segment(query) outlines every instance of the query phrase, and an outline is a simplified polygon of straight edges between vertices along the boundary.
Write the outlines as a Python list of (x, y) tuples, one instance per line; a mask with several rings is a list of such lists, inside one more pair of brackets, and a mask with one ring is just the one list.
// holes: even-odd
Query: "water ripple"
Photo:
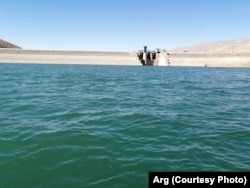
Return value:
[(247, 171), (250, 167), (249, 159), (250, 103), (250, 78), (249, 69), (236, 69), (157, 67), (133, 67), (58, 65), (18, 65), (2, 64), (0, 68), (0, 128), (0, 144), (1, 148), (0, 159), (1, 170), (0, 187), (94, 187), (130, 187), (147, 187), (147, 171)]

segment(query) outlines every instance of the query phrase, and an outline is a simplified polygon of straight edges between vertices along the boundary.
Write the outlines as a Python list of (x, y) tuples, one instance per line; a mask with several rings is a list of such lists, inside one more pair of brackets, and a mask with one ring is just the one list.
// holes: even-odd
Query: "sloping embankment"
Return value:
[[(112, 52), (90, 51), (64, 51), (42, 50), (33, 50), (11, 49), (0, 49), (0, 63), (29, 63), (52, 64), (88, 64), (111, 65), (129, 65), (142, 66), (138, 59), (135, 52)], [(202, 53), (180, 52), (171, 52), (169, 53), (163, 52), (160, 59), (161, 63), (157, 63), (156, 65), (184, 66), (217, 67), (250, 67), (250, 53)]]
[(92, 64), (115, 65), (141, 65), (137, 58), (135, 53), (125, 52), (110, 52), (88, 51), (64, 51), (42, 50), (32, 50), (10, 49), (0, 49), (0, 63), (31, 63), (54, 64)]
[(170, 66), (203, 66), (212, 67), (250, 67), (250, 53), (199, 53), (179, 52), (181, 53), (175, 52), (171, 52), (173, 53), (165, 53), (164, 56), (166, 60), (167, 63), (168, 61)]

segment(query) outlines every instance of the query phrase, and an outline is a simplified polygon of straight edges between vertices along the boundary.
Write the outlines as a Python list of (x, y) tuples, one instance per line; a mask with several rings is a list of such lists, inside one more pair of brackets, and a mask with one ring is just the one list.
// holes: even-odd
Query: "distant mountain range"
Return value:
[[(189, 46), (181, 47), (177, 48), (173, 50), (169, 50), (172, 52), (191, 52), (210, 53), (250, 53), (250, 38), (246, 38), (246, 39), (235, 40), (223, 41), (209, 42), (205, 42), (198, 44)], [(16, 48), (20, 49), (20, 47), (16, 45), (6, 41), (0, 39), (0, 48)]]
[(1, 39), (0, 40), (0, 48), (16, 48), (20, 49), (20, 47), (9, 42), (5, 41)]
[(250, 38), (245, 38), (247, 39), (234, 40), (224, 41), (208, 42), (204, 42), (199, 44), (183, 47), (177, 48), (170, 51), (179, 52), (191, 52), (218, 53), (249, 53), (250, 51)]

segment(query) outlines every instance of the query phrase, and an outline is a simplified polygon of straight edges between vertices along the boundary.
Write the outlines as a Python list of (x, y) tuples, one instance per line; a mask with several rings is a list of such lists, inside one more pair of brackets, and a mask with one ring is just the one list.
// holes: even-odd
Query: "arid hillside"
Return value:
[(0, 48), (19, 48), (20, 50), (20, 47), (9, 42), (5, 41), (1, 39), (0, 40)]
[(248, 39), (233, 40), (227, 41), (208, 42), (206, 42), (190, 46), (183, 47), (177, 48), (171, 51), (178, 52), (194, 52), (217, 53), (250, 53), (250, 38), (246, 38)]

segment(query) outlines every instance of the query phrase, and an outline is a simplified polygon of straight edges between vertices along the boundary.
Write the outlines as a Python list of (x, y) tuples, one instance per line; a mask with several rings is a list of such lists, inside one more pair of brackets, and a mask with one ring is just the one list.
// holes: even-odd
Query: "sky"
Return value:
[(150, 49), (161, 48), (170, 49), (205, 42), (249, 38), (250, 34), (250, 0), (139, 0), (0, 0), (0, 38), (15, 44), (25, 49), (78, 50), (128, 51), (139, 50), (145, 45)]

